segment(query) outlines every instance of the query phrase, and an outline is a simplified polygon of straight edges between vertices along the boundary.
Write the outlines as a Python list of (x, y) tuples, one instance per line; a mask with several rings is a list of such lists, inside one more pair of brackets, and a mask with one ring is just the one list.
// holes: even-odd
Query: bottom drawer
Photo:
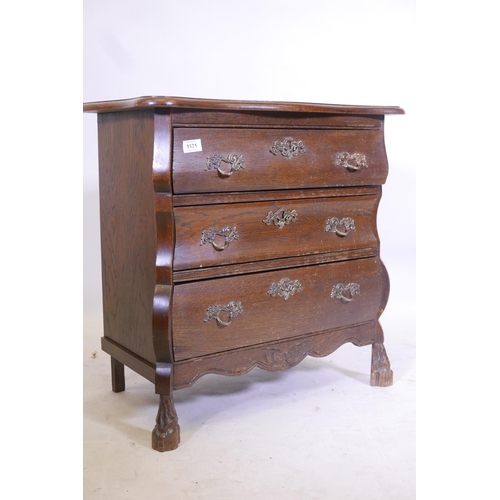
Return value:
[(178, 361), (258, 344), (331, 329), (377, 319), (382, 304), (385, 286), (383, 269), (378, 257), (269, 272), (222, 278), (174, 285), (172, 322), (174, 358)]

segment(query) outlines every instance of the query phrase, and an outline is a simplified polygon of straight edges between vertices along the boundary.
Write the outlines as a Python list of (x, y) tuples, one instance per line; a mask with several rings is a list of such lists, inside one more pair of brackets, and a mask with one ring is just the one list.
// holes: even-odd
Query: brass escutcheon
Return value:
[(292, 137), (288, 137), (281, 141), (275, 141), (269, 151), (276, 156), (280, 155), (288, 159), (298, 156), (300, 154), (304, 154), (307, 152), (305, 148), (303, 141), (295, 141)]
[(288, 278), (283, 278), (277, 283), (273, 282), (270, 287), (267, 293), (272, 297), (275, 297), (276, 295), (280, 296), (286, 300), (292, 295), (296, 292), (302, 291), (302, 283), (298, 280), (291, 280)]
[(298, 213), (294, 209), (290, 211), (283, 207), (275, 212), (269, 211), (266, 218), (262, 221), (268, 225), (273, 224), (281, 229), (286, 225), (290, 224), (290, 222), (294, 222), (298, 220)]

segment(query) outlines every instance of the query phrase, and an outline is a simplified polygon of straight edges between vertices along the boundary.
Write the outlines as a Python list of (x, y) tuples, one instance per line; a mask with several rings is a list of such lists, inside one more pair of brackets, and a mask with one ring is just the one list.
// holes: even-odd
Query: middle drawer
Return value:
[(338, 198), (321, 198), (225, 204), (175, 208), (176, 236), (174, 259), (174, 270), (180, 270), (305, 255), (318, 254), (374, 246), (378, 244), (376, 229), (376, 215), (379, 195)]

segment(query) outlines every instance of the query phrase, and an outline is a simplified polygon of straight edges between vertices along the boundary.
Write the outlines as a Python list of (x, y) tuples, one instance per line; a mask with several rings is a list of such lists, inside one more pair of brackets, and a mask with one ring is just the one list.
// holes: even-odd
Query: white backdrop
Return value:
[[(412, 174), (414, 169), (407, 140), (412, 121), (415, 97), (414, 42), (415, 2), (411, 0), (256, 0), (248, 1), (218, 0), (205, 1), (201, 0), (84, 0), (84, 78), (83, 97), (85, 101), (126, 98), (144, 95), (174, 95), (212, 98), (301, 101), (345, 104), (398, 105), (407, 110), (407, 116), (388, 119), (388, 145), (393, 167)], [(95, 116), (85, 116), (84, 189), (96, 188), (95, 151)]]
[[(397, 105), (405, 109), (407, 115), (387, 116), (386, 121), (386, 143), (390, 166), (390, 173), (379, 210), (379, 230), (382, 243), (382, 255), (392, 279), (392, 306), (396, 305), (394, 297), (405, 299), (410, 307), (414, 296), (413, 272), (415, 243), (415, 164), (412, 131), (414, 121), (415, 95), (414, 43), (415, 2), (411, 0), (256, 0), (248, 1), (218, 0), (141, 0), (84, 0), (84, 78), (83, 101), (117, 99), (149, 95), (168, 95), (207, 98), (303, 101), (342, 104)], [(98, 230), (97, 135), (96, 114), (85, 114), (83, 127), (84, 247), (84, 314), (100, 314), (100, 273)], [(398, 283), (396, 271), (402, 265), (411, 271)]]
[[(84, 0), (83, 63), (83, 101), (120, 99), (149, 95), (164, 95), (206, 98), (315, 102), (337, 104), (396, 105), (405, 109), (406, 114), (386, 117), (386, 147), (389, 159), (389, 176), (379, 208), (379, 232), (382, 244), (381, 253), (391, 279), (391, 294), (388, 305), (381, 319), (389, 355), (394, 354), (396, 379), (412, 372), (415, 348), (415, 165), (414, 150), (415, 94), (414, 43), (415, 2), (411, 0), (258, 0), (246, 1), (224, 0), (141, 0)], [(98, 350), (102, 333), (98, 198), (97, 120), (95, 114), (83, 114), (83, 266), (83, 323), (86, 350)], [(409, 463), (401, 468), (407, 476), (401, 482), (412, 485), (411, 443), (406, 456)], [(412, 422), (407, 422), (408, 433), (403, 439), (412, 440)], [(402, 409), (404, 414), (411, 412), (410, 404)], [(411, 389), (403, 400), (411, 400)]]
[[(498, 262), (491, 236), (497, 225), (497, 189), (492, 176), (497, 171), (498, 115), (498, 19), (493, 2), (419, 0), (418, 36), (414, 31), (415, 1), (403, 0), (239, 0), (83, 0), (83, 26), (77, 2), (9, 2), (2, 32), (4, 77), (2, 84), (4, 126), (2, 148), (2, 208), (4, 233), (11, 237), (3, 243), (3, 286), (8, 292), (3, 311), (4, 327), (4, 397), (12, 408), (25, 409), (28, 388), (31, 408), (52, 409), (36, 412), (36, 446), (19, 447), (19, 433), (11, 432), (10, 461), (24, 464), (5, 478), (15, 489), (48, 487), (55, 499), (55, 489), (66, 487), (64, 472), (55, 484), (51, 470), (42, 468), (48, 448), (61, 457), (60, 470), (72, 466), (67, 454), (76, 448), (74, 419), (69, 417), (70, 407), (78, 420), (80, 399), (70, 375), (81, 370), (74, 360), (80, 348), (78, 278), (75, 268), (80, 241), (78, 227), (79, 181), (70, 179), (83, 149), (83, 199), (84, 329), (99, 344), (101, 321), (97, 175), (97, 131), (95, 115), (83, 115), (83, 143), (79, 149), (81, 102), (156, 94), (220, 98), (307, 101), (346, 104), (400, 105), (408, 114), (386, 118), (386, 140), (391, 171), (379, 209), (381, 252), (391, 277), (391, 297), (382, 321), (399, 314), (404, 321), (414, 321), (415, 241), (415, 158), (419, 157), (419, 207), (423, 238), (419, 240), (419, 281), (424, 289), (419, 309), (420, 383), (426, 398), (420, 406), (420, 449), (429, 450), (420, 466), (432, 477), (429, 499), (466, 495), (486, 498), (498, 489), (495, 461), (484, 457), (485, 444), (494, 450), (498, 442), (497, 375), (497, 302)], [(34, 412), (18, 410), (4, 413), (5, 429), (32, 429)], [(400, 329), (386, 330), (386, 345), (400, 335)], [(83, 54), (83, 92), (80, 96), (80, 59)], [(421, 114), (421, 131), (418, 135), (415, 116)], [(29, 466), (32, 481), (26, 482), (23, 472)], [(83, 52), (78, 46), (83, 28)], [(54, 359), (56, 345), (61, 355)]]

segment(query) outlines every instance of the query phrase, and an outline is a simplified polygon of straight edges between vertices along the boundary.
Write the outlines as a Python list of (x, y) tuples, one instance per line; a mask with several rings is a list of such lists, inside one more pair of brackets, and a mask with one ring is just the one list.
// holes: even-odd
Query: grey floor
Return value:
[(204, 376), (190, 388), (176, 391), (174, 395), (181, 431), (181, 445), (173, 452), (160, 453), (151, 450), (151, 431), (154, 425), (158, 402), (152, 384), (126, 368), (126, 391), (116, 394), (111, 391), (109, 356), (101, 351), (102, 320), (97, 308), (88, 308), (84, 320), (83, 374), (84, 380), (84, 499), (218, 499), (309, 500), (316, 499), (409, 500), (415, 498), (415, 388), (416, 384), (415, 345), (414, 269), (390, 254), (384, 261), (391, 276), (391, 298), (381, 320), (386, 336), (386, 347), (394, 373), (394, 386), (386, 388), (370, 387), (369, 382), (371, 348), (346, 344), (325, 358), (307, 358), (292, 370), (272, 373), (256, 369), (241, 377)]

